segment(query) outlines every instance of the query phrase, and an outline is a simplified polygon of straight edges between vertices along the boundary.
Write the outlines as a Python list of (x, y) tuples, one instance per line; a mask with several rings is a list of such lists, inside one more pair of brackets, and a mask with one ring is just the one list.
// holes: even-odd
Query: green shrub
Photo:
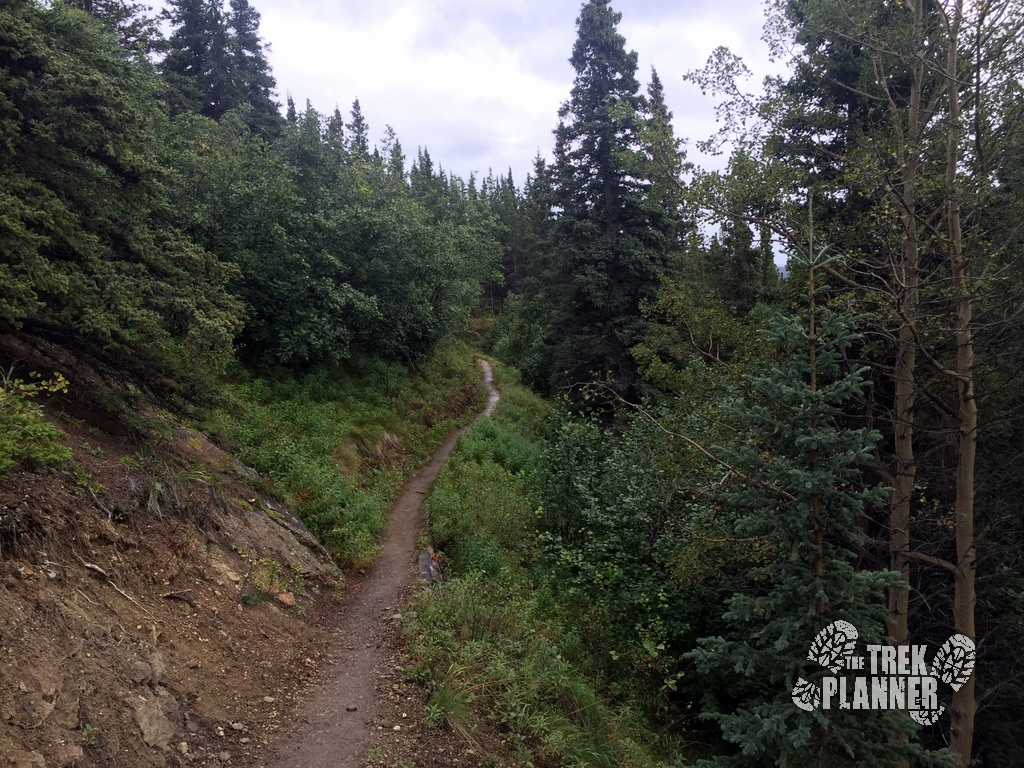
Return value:
[(28, 398), (45, 393), (66, 393), (68, 388), (66, 379), (58, 372), (52, 378), (44, 381), (36, 372), (29, 376), (34, 380), (29, 382), (13, 378), (13, 373), (0, 374), (0, 474), (20, 463), (43, 466), (55, 466), (71, 457), (71, 450), (59, 442), (67, 435), (60, 430), (43, 420), (43, 407)]
[(478, 572), (450, 580), (443, 588), (420, 598), (416, 605), (419, 617), (413, 629), (411, 643), (419, 677), (428, 687), (428, 711), (437, 716), (454, 712), (464, 726), (486, 716), (502, 727), (527, 760), (532, 754), (568, 766), (658, 766), (659, 760), (644, 745), (660, 741), (630, 710), (610, 704), (599, 693), (599, 681), (590, 678), (577, 659), (565, 653), (566, 628), (548, 614), (542, 597), (512, 575), (496, 577)]
[(551, 411), (547, 404), (518, 384), (513, 371), (499, 367), (495, 373), (503, 396), (492, 418), (475, 423), (463, 436), (427, 499), (432, 536), (449, 560), (449, 582), (418, 599), (409, 631), (419, 680), (427, 685), (428, 712), (434, 721), (458, 710), (458, 722), (468, 727), (485, 717), (509, 734), (523, 764), (539, 758), (567, 766), (658, 766), (656, 751), (662, 747), (662, 737), (651, 730), (641, 714), (609, 697), (606, 680), (592, 662), (592, 636), (603, 636), (594, 612), (584, 615), (566, 605), (573, 600), (561, 575), (543, 558), (536, 529), (543, 513), (537, 506), (537, 476), (542, 460)]
[(236, 382), (226, 388), (228, 405), (207, 415), (207, 428), (244, 461), (271, 479), (275, 487), (342, 566), (363, 567), (372, 562), (389, 507), (405, 478), (430, 455), (447, 433), (471, 417), (484, 399), (480, 370), (470, 350), (462, 344), (439, 349), (417, 370), (396, 363), (366, 358), (344, 368), (320, 366), (300, 378), (285, 369), (258, 375), (239, 367), (232, 372)]

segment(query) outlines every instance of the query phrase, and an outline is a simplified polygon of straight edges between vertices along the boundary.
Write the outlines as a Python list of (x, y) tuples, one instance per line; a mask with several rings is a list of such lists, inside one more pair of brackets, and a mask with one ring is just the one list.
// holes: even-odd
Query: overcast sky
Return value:
[[(491, 167), (498, 175), (511, 167), (516, 184), (521, 185), (537, 152), (551, 158), (558, 106), (568, 97), (575, 72), (568, 62), (576, 35), (575, 21), (582, 3), (575, 0), (250, 0), (262, 15), (261, 34), (267, 43), (281, 101), (290, 92), (300, 109), (308, 98), (319, 111), (329, 113), (338, 105), (347, 119), (352, 100), (358, 98), (375, 142), (388, 124), (394, 128), (410, 162), (419, 146), (427, 146), (435, 162), (465, 178), (473, 171), (483, 177)], [(695, 142), (714, 131), (713, 101), (682, 80), (683, 73), (703, 65), (714, 48), (724, 44), (743, 56), (750, 67), (761, 76), (769, 70), (767, 49), (760, 40), (764, 11), (761, 0), (613, 0), (613, 8), (623, 14), (619, 28), (629, 48), (639, 53), (639, 78), (646, 88), (652, 64), (663, 80), (677, 135)]]

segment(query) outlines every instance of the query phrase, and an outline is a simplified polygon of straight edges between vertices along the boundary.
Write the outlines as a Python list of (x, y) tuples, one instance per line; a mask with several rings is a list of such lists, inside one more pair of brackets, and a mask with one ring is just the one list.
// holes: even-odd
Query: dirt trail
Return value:
[[(391, 517), (383, 549), (372, 570), (362, 582), (351, 587), (342, 629), (337, 630), (336, 659), (322, 674), (323, 682), (311, 691), (312, 696), (296, 713), (296, 727), (282, 739), (272, 765), (276, 768), (353, 768), (364, 766), (371, 729), (381, 707), (376, 694), (377, 669), (382, 663), (389, 628), (408, 588), (416, 579), (417, 537), (426, 525), (422, 502), (464, 429), (451, 433), (416, 476), (405, 484), (390, 511)], [(491, 415), (499, 399), (490, 363), (480, 360), (489, 394), (487, 404), (478, 418)]]

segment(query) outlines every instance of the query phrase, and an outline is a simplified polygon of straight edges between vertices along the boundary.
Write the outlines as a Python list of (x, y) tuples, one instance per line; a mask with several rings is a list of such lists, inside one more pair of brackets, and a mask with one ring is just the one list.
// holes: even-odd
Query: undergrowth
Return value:
[(67, 393), (69, 384), (62, 374), (57, 373), (50, 379), (45, 380), (38, 374), (33, 372), (28, 382), (15, 378), (13, 370), (6, 372), (0, 370), (0, 475), (12, 467), (21, 463), (40, 466), (57, 466), (71, 457), (71, 450), (61, 442), (66, 434), (43, 419), (43, 406), (31, 399), (39, 395)]
[(427, 499), (434, 544), (444, 552), (449, 565), (449, 581), (418, 598), (409, 628), (414, 677), (426, 686), (428, 720), (469, 734), (486, 717), (510, 736), (522, 766), (539, 757), (566, 766), (662, 766), (669, 755), (656, 755), (650, 746), (664, 743), (639, 713), (607, 697), (601, 677), (588, 665), (582, 634), (587, 630), (572, 608), (559, 604), (559, 591), (536, 543), (538, 512), (531, 484), (541, 458), (549, 411), (545, 403), (518, 384), (510, 371), (500, 370), (502, 399), (493, 417), (476, 423), (462, 438)]
[(206, 427), (231, 451), (266, 477), (343, 567), (364, 567), (374, 560), (387, 509), (407, 475), (421, 464), (450, 431), (469, 420), (482, 405), (484, 396), (480, 370), (470, 350), (462, 343), (442, 348), (415, 370), (379, 360), (363, 360), (344, 370), (322, 367), (300, 377), (282, 371), (274, 375), (255, 375), (241, 368), (234, 371), (235, 382), (226, 387), (227, 405), (207, 415)]

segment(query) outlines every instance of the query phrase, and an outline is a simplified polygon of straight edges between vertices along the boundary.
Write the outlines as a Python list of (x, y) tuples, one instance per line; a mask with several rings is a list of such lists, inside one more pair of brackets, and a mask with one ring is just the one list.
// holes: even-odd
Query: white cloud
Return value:
[[(352, 100), (358, 97), (374, 137), (380, 137), (387, 123), (395, 129), (408, 157), (414, 157), (417, 146), (428, 146), (435, 161), (459, 175), (506, 171), (510, 165), (521, 184), (537, 151), (550, 158), (559, 105), (568, 97), (574, 72), (568, 62), (576, 32), (575, 22), (581, 3), (558, 0), (251, 0), (262, 16), (261, 34), (271, 47), (270, 57), (281, 99), (290, 92), (301, 109), (307, 97), (317, 109), (328, 114), (337, 104), (347, 119)], [(640, 59), (639, 78), (646, 83), (651, 64), (659, 70), (678, 134), (697, 141), (714, 129), (713, 102), (681, 79), (684, 72), (702, 66), (715, 46), (726, 45), (746, 55), (753, 70), (764, 75), (768, 54), (759, 39), (763, 12), (757, 0), (693, 1), (677, 5), (658, 0), (615, 0), (613, 7), (624, 15), (619, 29)]]

